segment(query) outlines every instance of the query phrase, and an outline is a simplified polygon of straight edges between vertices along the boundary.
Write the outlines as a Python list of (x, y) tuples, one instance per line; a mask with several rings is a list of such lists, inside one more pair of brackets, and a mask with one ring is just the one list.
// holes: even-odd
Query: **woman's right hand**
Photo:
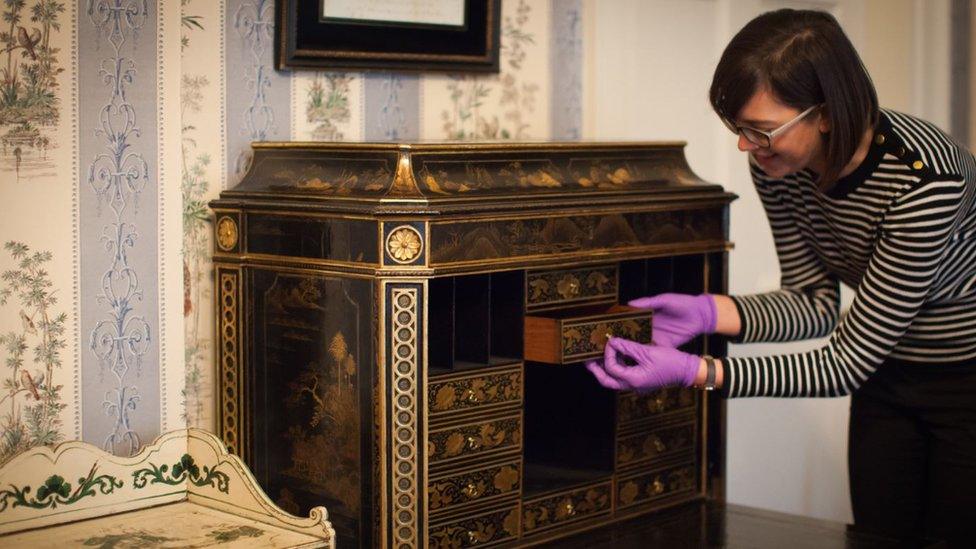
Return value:
[(716, 329), (717, 313), (714, 296), (709, 294), (691, 295), (672, 293), (665, 293), (628, 301), (629, 306), (644, 309), (652, 309), (654, 313), (652, 339), (655, 345), (676, 348), (700, 335), (714, 333)]

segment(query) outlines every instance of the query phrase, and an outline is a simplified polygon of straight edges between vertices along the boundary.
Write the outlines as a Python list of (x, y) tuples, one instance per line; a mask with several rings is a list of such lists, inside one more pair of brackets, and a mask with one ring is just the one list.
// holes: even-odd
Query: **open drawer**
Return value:
[(525, 360), (555, 364), (567, 364), (602, 356), (608, 336), (622, 337), (644, 343), (651, 342), (652, 322), (652, 311), (620, 305), (597, 305), (580, 308), (563, 309), (526, 316), (524, 324), (524, 356)]

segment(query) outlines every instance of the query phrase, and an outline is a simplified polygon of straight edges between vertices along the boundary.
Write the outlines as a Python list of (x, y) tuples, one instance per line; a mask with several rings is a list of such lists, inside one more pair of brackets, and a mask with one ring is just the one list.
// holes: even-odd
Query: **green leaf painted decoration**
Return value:
[(144, 488), (148, 484), (160, 483), (170, 485), (176, 485), (187, 479), (197, 487), (210, 486), (215, 487), (223, 493), (228, 493), (229, 485), (229, 476), (217, 470), (218, 465), (212, 468), (203, 465), (201, 476), (201, 469), (189, 454), (184, 454), (178, 462), (173, 464), (172, 468), (165, 464), (160, 466), (150, 463), (149, 468), (139, 469), (133, 473), (133, 486), (138, 489)]
[(115, 489), (123, 487), (123, 482), (110, 475), (102, 475), (96, 476), (97, 468), (97, 462), (92, 467), (87, 477), (79, 478), (77, 482), (78, 486), (72, 493), (72, 485), (59, 475), (52, 475), (38, 488), (34, 497), (29, 496), (32, 489), (29, 485), (21, 488), (11, 485), (9, 490), (0, 490), (0, 511), (4, 511), (9, 505), (11, 508), (21, 506), (39, 509), (70, 505), (87, 496), (97, 496), (96, 489), (102, 494), (111, 494)]

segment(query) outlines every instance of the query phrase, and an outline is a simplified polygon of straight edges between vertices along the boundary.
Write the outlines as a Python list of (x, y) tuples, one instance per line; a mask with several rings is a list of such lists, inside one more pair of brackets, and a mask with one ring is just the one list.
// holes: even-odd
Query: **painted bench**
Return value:
[(290, 516), (271, 502), (239, 457), (229, 454), (220, 440), (210, 433), (195, 429), (184, 429), (163, 434), (132, 457), (117, 457), (84, 442), (66, 442), (53, 448), (37, 447), (17, 456), (0, 468), (0, 547), (100, 547), (107, 548), (134, 547), (334, 547), (335, 535), (324, 507), (313, 507), (308, 518)]

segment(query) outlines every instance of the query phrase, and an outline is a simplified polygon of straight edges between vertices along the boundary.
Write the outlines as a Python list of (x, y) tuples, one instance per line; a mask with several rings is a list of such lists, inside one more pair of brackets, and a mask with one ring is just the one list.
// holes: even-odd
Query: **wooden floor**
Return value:
[(577, 549), (684, 548), (774, 549), (937, 549), (945, 546), (942, 542), (896, 540), (856, 531), (845, 524), (808, 518), (734, 505), (722, 505), (698, 502), (653, 515), (653, 520), (643, 517), (548, 543), (537, 547)]

